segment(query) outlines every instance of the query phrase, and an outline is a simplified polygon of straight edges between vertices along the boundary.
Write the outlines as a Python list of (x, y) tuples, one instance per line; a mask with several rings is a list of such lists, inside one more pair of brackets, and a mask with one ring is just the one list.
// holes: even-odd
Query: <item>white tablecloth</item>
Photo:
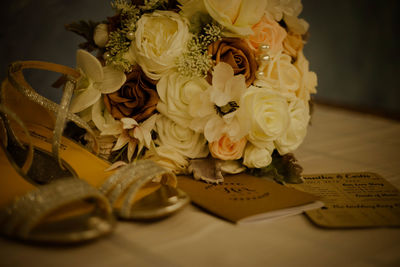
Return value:
[[(385, 228), (342, 230), (328, 230), (315, 227), (304, 215), (298, 215), (273, 221), (254, 224), (236, 225), (224, 221), (206, 213), (191, 205), (183, 211), (163, 221), (148, 223), (120, 222), (115, 232), (110, 236), (88, 244), (70, 247), (41, 247), (0, 239), (0, 266), (94, 266), (98, 267), (107, 266), (400, 266), (400, 228)], [(321, 106), (317, 106), (306, 140), (295, 154), (304, 168), (304, 174), (319, 173), (369, 171), (379, 173), (400, 189), (400, 123), (376, 117)]]

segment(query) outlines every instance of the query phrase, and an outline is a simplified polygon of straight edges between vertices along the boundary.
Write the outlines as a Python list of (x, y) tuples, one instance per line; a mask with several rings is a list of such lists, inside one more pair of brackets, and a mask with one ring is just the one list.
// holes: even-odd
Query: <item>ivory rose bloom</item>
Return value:
[(268, 15), (270, 16), (277, 21), (279, 21), (283, 19), (284, 15), (289, 16), (297, 16), (301, 13), (302, 9), (302, 5), (301, 0), (287, 0), (283, 1), (279, 0), (268, 0), (268, 4), (266, 10)]
[(189, 125), (192, 119), (191, 115), (189, 113), (189, 106), (191, 101), (195, 99), (195, 95), (206, 90), (210, 86), (203, 78), (188, 78), (183, 76), (176, 72), (171, 73), (162, 77), (157, 84), (157, 90), (160, 100), (158, 103), (157, 108), (160, 113), (169, 118), (178, 124), (185, 127)]
[(236, 142), (232, 142), (232, 141), (227, 135), (223, 135), (218, 141), (216, 141), (209, 143), (209, 148), (211, 155), (215, 158), (217, 158), (223, 160), (233, 160), (240, 159), (242, 156), (247, 141), (245, 137)]
[(146, 13), (138, 20), (135, 35), (135, 39), (132, 44), (134, 47), (134, 57), (145, 73), (148, 77), (154, 80), (159, 80), (163, 74), (165, 74), (173, 68), (175, 64), (175, 59), (182, 54), (191, 35), (190, 35), (187, 23), (179, 14), (171, 11), (161, 11), (157, 10), (152, 13)]
[(286, 132), (275, 141), (275, 145), (278, 151), (282, 155), (294, 151), (302, 142), (306, 135), (308, 123), (310, 118), (308, 105), (299, 99), (293, 99), (293, 101), (289, 104), (290, 122), (289, 126)]
[(157, 118), (155, 126), (155, 130), (158, 134), (157, 139), (153, 142), (160, 147), (168, 147), (171, 151), (175, 151), (184, 156), (190, 158), (200, 158), (208, 156), (208, 150), (206, 145), (206, 141), (201, 133), (196, 133), (187, 127), (180, 126), (171, 120), (166, 117), (161, 115)]
[(275, 90), (276, 90), (286, 97), (293, 97), (300, 86), (300, 80), (301, 78), (299, 70), (291, 63), (291, 56), (284, 54), (279, 54), (275, 57), (274, 57), (270, 63), (266, 65), (264, 69), (261, 69), (264, 75), (259, 75), (255, 85), (260, 86), (271, 86)]
[(289, 30), (295, 33), (299, 34), (303, 34), (307, 32), (309, 26), (307, 22), (302, 19), (297, 18), (301, 12), (303, 7), (301, 1), (302, 0), (287, 0), (283, 1), (277, 0), (268, 0), (268, 3), (266, 11), (268, 15), (275, 19), (277, 21), (284, 20)]
[(164, 146), (162, 147), (156, 147), (146, 151), (145, 155), (144, 155), (143, 159), (148, 159), (153, 161), (160, 165), (160, 166), (177, 174), (183, 174), (187, 173), (187, 168), (189, 165), (188, 159), (178, 152), (170, 149), (169, 147)]
[(212, 18), (232, 32), (243, 36), (248, 35), (252, 33), (251, 27), (258, 22), (263, 15), (267, 4), (267, 0), (204, 0), (204, 4), (208, 12)]
[(294, 64), (301, 76), (299, 87), (299, 88), (296, 92), (297, 97), (301, 99), (305, 102), (308, 102), (310, 99), (310, 94), (312, 93), (316, 93), (317, 79), (317, 77), (315, 73), (311, 71), (309, 71), (309, 63), (305, 57), (304, 56), (303, 52), (299, 52), (297, 60)]
[(247, 144), (244, 154), (243, 160), (243, 164), (248, 167), (251, 168), (262, 168), (268, 166), (272, 161), (272, 156), (271, 156), (274, 149), (274, 147), (273, 142), (270, 142), (267, 146), (266, 148), (261, 148), (257, 147), (250, 143)]
[(308, 31), (309, 25), (304, 19), (301, 19), (296, 16), (286, 16), (285, 14), (284, 19), (284, 20), (289, 30), (289, 31), (293, 32), (297, 34), (304, 34)]
[(283, 42), (287, 35), (286, 30), (279, 25), (275, 20), (267, 18), (266, 16), (263, 16), (259, 22), (252, 27), (254, 34), (249, 36), (249, 41), (251, 45), (252, 45), (254, 49), (258, 49), (259, 45), (266, 44), (270, 46), (269, 53), (270, 56), (274, 56), (279, 53), (283, 50)]
[(304, 42), (300, 34), (296, 34), (289, 32), (283, 42), (283, 49), (284, 47), (283, 53), (284, 53), (290, 56), (295, 59), (296, 59), (299, 52), (302, 51), (304, 44)]
[(285, 98), (275, 91), (269, 88), (263, 88), (252, 86), (251, 85), (243, 96), (241, 109), (239, 113), (239, 119), (242, 124), (249, 124), (249, 129), (248, 140), (258, 147), (265, 148), (269, 146), (271, 141), (275, 140), (285, 133), (289, 125), (289, 115), (287, 102)]

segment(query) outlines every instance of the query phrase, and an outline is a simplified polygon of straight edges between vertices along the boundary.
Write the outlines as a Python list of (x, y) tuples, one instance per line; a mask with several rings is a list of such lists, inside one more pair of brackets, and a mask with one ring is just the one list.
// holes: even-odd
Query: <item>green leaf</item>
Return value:
[(99, 23), (98, 22), (94, 22), (90, 20), (88, 21), (81, 20), (81, 21), (68, 24), (65, 25), (65, 28), (69, 31), (73, 32), (81, 36), (87, 40), (86, 42), (79, 44), (79, 47), (86, 50), (90, 52), (98, 48), (93, 39), (95, 28)]
[(286, 183), (297, 184), (302, 183), (301, 176), (302, 171), (302, 167), (298, 164), (293, 154), (286, 154), (282, 156), (276, 151), (272, 155), (272, 160), (271, 164), (266, 167), (257, 169), (249, 169), (248, 172), (253, 175), (259, 177), (272, 179), (280, 183)]

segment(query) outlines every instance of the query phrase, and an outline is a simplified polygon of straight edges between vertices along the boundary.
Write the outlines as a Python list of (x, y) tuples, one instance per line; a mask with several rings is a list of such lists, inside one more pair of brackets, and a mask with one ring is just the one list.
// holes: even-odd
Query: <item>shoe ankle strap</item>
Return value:
[[(96, 135), (88, 124), (78, 116), (68, 111), (68, 107), (76, 84), (76, 80), (81, 76), (80, 72), (76, 70), (66, 66), (53, 63), (38, 61), (18, 61), (11, 64), (8, 71), (8, 80), (11, 85), (30, 100), (50, 111), (57, 114), (53, 139), (53, 154), (59, 162), (61, 167), (62, 167), (58, 152), (65, 121), (71, 121), (80, 127), (85, 129), (95, 140), (93, 150), (98, 154), (99, 148)], [(63, 74), (67, 77), (64, 89), (64, 93), (60, 105), (42, 96), (35, 91), (25, 79), (23, 72), (24, 69), (38, 69), (56, 72)]]
[(46, 70), (59, 73), (70, 76), (76, 79), (80, 77), (80, 72), (72, 68), (62, 65), (54, 63), (38, 61), (15, 61), (17, 62), (12, 63), (9, 68), (9, 74), (21, 71), (24, 69), (39, 69)]

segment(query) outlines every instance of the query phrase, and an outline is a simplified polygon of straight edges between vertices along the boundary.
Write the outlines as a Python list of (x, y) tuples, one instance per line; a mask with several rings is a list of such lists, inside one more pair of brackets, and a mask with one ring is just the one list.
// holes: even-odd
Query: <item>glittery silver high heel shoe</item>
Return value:
[[(91, 240), (108, 234), (113, 230), (115, 223), (110, 205), (105, 197), (97, 190), (82, 180), (69, 178), (59, 179), (48, 185), (39, 185), (30, 179), (30, 174), (34, 174), (39, 168), (42, 175), (55, 172), (51, 171), (51, 164), (42, 155), (40, 159), (42, 166), (38, 167), (32, 143), (28, 143), (25, 147), (10, 135), (11, 130), (7, 122), (12, 121), (19, 125), (29, 139), (29, 134), (22, 121), (10, 110), (0, 104), (0, 171), (1, 175), (0, 184), (0, 234), (13, 239), (46, 243), (76, 243)], [(19, 165), (14, 159), (13, 154), (17, 150), (26, 151), (24, 159)]]
[[(76, 82), (80, 75), (78, 71), (61, 65), (36, 61), (26, 61), (13, 63), (9, 69), (8, 79), (3, 82), (1, 96), (5, 105), (12, 107), (16, 106), (21, 107), (15, 110), (27, 126), (31, 134), (34, 146), (54, 155), (62, 167), (62, 161), (73, 170), (77, 176), (98, 189), (107, 197), (112, 205), (114, 212), (118, 217), (126, 219), (155, 219), (167, 216), (179, 210), (189, 202), (187, 194), (177, 188), (177, 180), (174, 174), (162, 168), (150, 160), (140, 160), (123, 167), (115, 171), (109, 171), (110, 163), (90, 152), (80, 145), (62, 135), (66, 120), (71, 121), (94, 136), (93, 132), (87, 123), (74, 114), (68, 112), (68, 107)], [(23, 69), (43, 69), (61, 73), (69, 77), (64, 88), (64, 95), (59, 105), (39, 95), (26, 81), (23, 74)], [(24, 136), (20, 130), (15, 132), (17, 136), (21, 136), (21, 141), (26, 142)], [(97, 147), (95, 141), (94, 152)]]

